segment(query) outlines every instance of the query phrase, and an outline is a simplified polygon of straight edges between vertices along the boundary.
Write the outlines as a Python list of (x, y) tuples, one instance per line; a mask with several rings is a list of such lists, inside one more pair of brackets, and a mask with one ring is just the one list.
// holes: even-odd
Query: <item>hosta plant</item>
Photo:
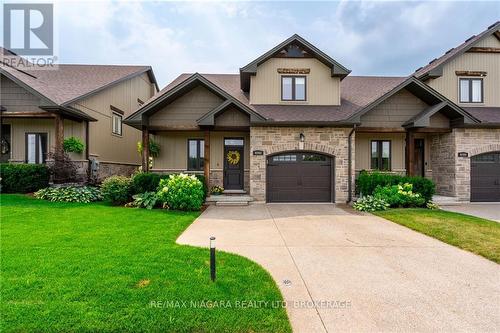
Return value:
[(157, 194), (154, 192), (145, 192), (143, 193), (134, 195), (133, 198), (134, 199), (133, 206), (140, 208), (152, 209), (157, 205), (158, 201), (159, 203)]
[(223, 193), (224, 192), (224, 188), (221, 186), (216, 185), (211, 188), (210, 193), (214, 195), (219, 195)]
[(353, 208), (359, 211), (372, 212), (376, 211), (387, 210), (390, 206), (384, 199), (369, 195), (363, 197), (359, 199), (354, 203)]
[(204, 194), (204, 184), (194, 175), (182, 174), (171, 175), (167, 178), (160, 181), (158, 192), (158, 196), (164, 207), (175, 210), (180, 210), (193, 211), (200, 210), (203, 204), (205, 195)]
[(94, 201), (98, 201), (102, 200), (102, 196), (100, 191), (97, 187), (83, 186), (68, 186), (64, 187), (50, 187), (42, 189), (34, 193), (35, 198), (56, 202), (70, 202), (89, 203)]

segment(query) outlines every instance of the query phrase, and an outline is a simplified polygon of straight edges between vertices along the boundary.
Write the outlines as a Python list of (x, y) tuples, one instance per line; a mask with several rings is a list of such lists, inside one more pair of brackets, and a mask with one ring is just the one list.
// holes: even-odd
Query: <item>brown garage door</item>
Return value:
[(267, 202), (332, 202), (332, 178), (333, 162), (331, 157), (315, 153), (301, 152), (289, 152), (272, 156), (267, 158)]
[(495, 202), (500, 200), (500, 152), (492, 152), (471, 157), (471, 201)]

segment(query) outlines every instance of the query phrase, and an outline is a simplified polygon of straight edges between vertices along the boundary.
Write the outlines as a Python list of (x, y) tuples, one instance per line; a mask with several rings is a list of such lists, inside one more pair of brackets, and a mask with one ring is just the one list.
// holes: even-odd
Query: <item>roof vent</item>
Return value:
[(491, 29), (492, 28), (496, 25), (500, 23), (500, 21), (498, 21), (489, 26), (488, 27), (487, 29)]
[(420, 71), (420, 70), (424, 67), (419, 67), (419, 68), (414, 71), (416, 72)]
[(437, 60), (437, 58), (435, 58), (428, 63), (431, 64)]
[(465, 43), (469, 42), (471, 40), (477, 36), (475, 35), (472, 36), (465, 40)]
[(447, 54), (454, 50), (454, 48), (453, 48), (449, 49), (449, 50), (444, 53)]

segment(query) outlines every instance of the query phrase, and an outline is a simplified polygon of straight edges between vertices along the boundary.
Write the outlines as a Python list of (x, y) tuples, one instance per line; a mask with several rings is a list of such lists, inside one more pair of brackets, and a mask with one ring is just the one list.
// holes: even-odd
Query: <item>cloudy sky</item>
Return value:
[(59, 55), (62, 63), (131, 64), (147, 64), (152, 66), (161, 87), (183, 72), (220, 73), (237, 73), (239, 68), (293, 34), (298, 33), (358, 75), (406, 75), (500, 19), (500, 5), (496, 2), (466, 2), (462, 1), (422, 2), (371, 1), (367, 2), (187, 2), (125, 2), (117, 1), (77, 2), (56, 2), (56, 13), (58, 22)]

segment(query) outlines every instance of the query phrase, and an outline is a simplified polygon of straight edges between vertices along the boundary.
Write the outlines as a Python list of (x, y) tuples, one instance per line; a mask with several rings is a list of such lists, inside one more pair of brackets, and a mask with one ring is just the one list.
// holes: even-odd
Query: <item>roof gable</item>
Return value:
[[(361, 121), (361, 116), (372, 110), (383, 102), (403, 89), (407, 90), (430, 106), (430, 108), (426, 109), (420, 115), (429, 113), (430, 111), (434, 112), (431, 115), (443, 109), (444, 106), (452, 110), (454, 114), (458, 114), (464, 118), (464, 123), (469, 124), (475, 124), (480, 122), (480, 121), (459, 107), (442, 95), (424, 83), (423, 83), (414, 77), (409, 77), (391, 90), (378, 98), (358, 111), (348, 118), (349, 121), (360, 123)], [(439, 108), (432, 108), (435, 106), (440, 104), (443, 103)]]
[(442, 76), (443, 72), (443, 66), (453, 59), (459, 56), (468, 51), (475, 45), (479, 43), (488, 37), (493, 35), (500, 40), (500, 21), (498, 21), (491, 25), (484, 31), (477, 35), (471, 37), (466, 40), (460, 45), (447, 51), (445, 54), (438, 58), (433, 59), (427, 65), (416, 70), (413, 75), (418, 78), (421, 79), (433, 78)]
[(257, 67), (272, 57), (281, 57), (302, 58), (309, 57), (316, 58), (330, 68), (331, 68), (331, 75), (341, 77), (341, 79), (348, 75), (351, 71), (342, 65), (300, 36), (296, 34), (287, 39), (248, 64), (240, 69), (240, 86), (243, 91), (249, 91), (250, 87), (250, 75), (256, 75)]

